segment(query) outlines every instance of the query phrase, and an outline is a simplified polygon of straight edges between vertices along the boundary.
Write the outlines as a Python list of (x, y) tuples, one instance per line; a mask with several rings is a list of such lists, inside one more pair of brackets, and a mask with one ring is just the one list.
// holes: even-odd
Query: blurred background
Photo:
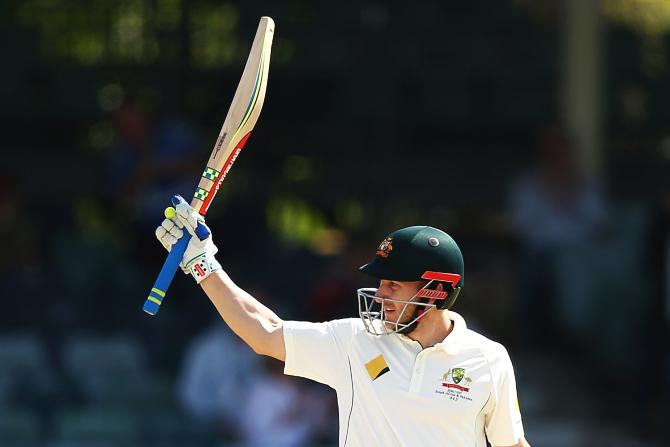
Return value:
[(269, 86), (260, 121), (208, 214), (223, 265), (235, 280), (286, 319), (322, 320), (356, 316), (355, 288), (375, 285), (357, 271), (389, 232), (404, 225), (425, 224), (443, 228), (459, 242), (465, 257), (467, 283), (455, 307), (472, 328), (506, 345), (514, 362), (527, 437), (533, 446), (668, 446), (670, 272), (670, 2), (663, 0), (356, 1), (68, 0), (6, 0), (0, 3), (1, 96), (0, 229), (0, 447), (329, 446), (338, 443), (335, 393), (320, 385), (281, 375), (281, 363), (257, 357), (228, 331), (203, 293), (179, 272), (160, 315), (150, 318), (141, 307), (166, 254), (153, 235), (173, 192), (190, 197), (228, 109), (261, 15), (270, 15), (276, 22)]

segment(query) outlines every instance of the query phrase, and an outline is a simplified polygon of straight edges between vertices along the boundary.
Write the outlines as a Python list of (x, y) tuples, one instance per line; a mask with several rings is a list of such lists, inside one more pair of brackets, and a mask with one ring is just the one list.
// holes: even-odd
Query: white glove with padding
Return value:
[(221, 266), (215, 258), (218, 249), (213, 242), (210, 230), (205, 223), (204, 218), (196, 211), (180, 196), (176, 195), (172, 200), (174, 207), (170, 207), (165, 210), (165, 220), (156, 229), (155, 233), (158, 240), (169, 252), (172, 248), (184, 234), (184, 228), (192, 235), (180, 264), (184, 273), (189, 274), (199, 283), (215, 271), (221, 270)]

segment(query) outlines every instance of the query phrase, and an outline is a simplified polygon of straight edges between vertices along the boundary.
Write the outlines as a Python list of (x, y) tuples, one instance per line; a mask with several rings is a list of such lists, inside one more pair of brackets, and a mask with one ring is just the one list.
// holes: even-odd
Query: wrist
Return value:
[(193, 258), (186, 264), (186, 268), (191, 275), (195, 280), (199, 284), (213, 273), (222, 269), (219, 263), (211, 252), (208, 251)]

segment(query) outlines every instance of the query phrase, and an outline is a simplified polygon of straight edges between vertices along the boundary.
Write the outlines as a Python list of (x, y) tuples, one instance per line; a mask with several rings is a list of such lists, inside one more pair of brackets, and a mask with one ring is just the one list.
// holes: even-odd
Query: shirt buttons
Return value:
[(414, 369), (414, 374), (420, 375), (423, 374), (424, 370), (424, 366), (423, 362), (419, 361), (416, 362)]

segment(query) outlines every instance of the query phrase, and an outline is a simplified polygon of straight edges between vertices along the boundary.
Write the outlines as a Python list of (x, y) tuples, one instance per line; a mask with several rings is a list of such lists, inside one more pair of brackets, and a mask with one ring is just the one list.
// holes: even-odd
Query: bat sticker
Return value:
[(197, 188), (194, 194), (194, 198), (201, 200), (205, 200), (207, 197), (209, 193), (210, 192), (201, 188)]
[(204, 172), (203, 171), (202, 177), (206, 178), (212, 181), (216, 181), (217, 177), (219, 176), (220, 172), (213, 168), (209, 167), (207, 167)]

